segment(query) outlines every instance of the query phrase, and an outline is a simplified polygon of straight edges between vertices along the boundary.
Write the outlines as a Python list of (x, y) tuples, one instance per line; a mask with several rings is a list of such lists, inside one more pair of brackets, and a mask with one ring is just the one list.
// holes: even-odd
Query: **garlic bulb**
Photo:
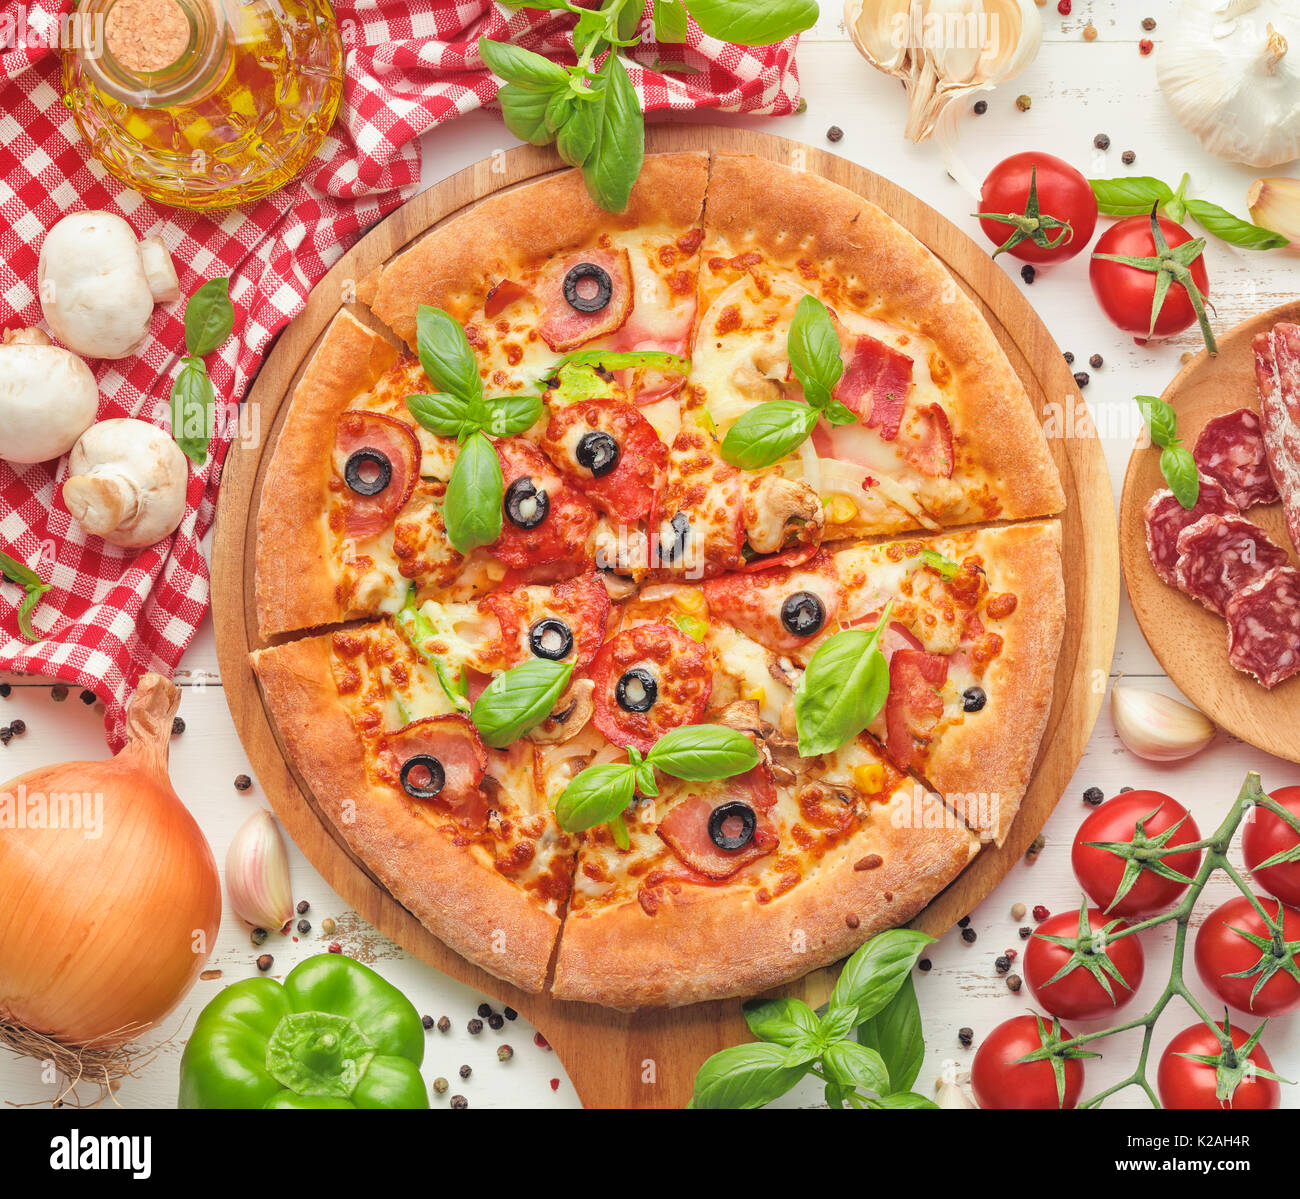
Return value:
[(904, 80), (910, 102), (905, 135), (915, 142), (929, 138), (952, 103), (979, 91), (989, 90), (1019, 74), (1036, 55), (1041, 41), (1043, 23), (1033, 0), (845, 0), (844, 21), (856, 47), (875, 68)]
[(280, 931), (293, 916), (293, 904), (286, 848), (273, 816), (260, 809), (242, 825), (229, 846), (226, 861), (226, 883), (231, 905), (239, 916), (251, 926), (271, 931)]
[(1270, 167), (1300, 159), (1300, 7), (1292, 0), (1186, 0), (1157, 58), (1157, 76), (1162, 92), (1178, 120), (1218, 157), (1259, 167)]
[(1289, 239), (1292, 250), (1300, 250), (1300, 179), (1290, 178), (1266, 178), (1255, 181), (1250, 188), (1247, 199), (1252, 221)]
[(1190, 757), (1208, 745), (1215, 735), (1215, 727), (1202, 713), (1162, 693), (1117, 685), (1112, 690), (1112, 716), (1116, 730), (1125, 746), (1137, 756), (1154, 761), (1173, 761)]

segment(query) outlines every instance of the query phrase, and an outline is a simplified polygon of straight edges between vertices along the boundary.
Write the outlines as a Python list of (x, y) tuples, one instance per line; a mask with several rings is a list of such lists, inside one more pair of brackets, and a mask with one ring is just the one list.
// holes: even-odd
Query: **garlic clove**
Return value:
[(940, 1109), (964, 1109), (977, 1110), (977, 1105), (966, 1095), (965, 1084), (969, 1083), (970, 1075), (968, 1070), (957, 1071), (954, 1066), (949, 1063), (935, 1083), (935, 1101)]
[(1247, 199), (1252, 222), (1289, 239), (1292, 249), (1300, 249), (1300, 178), (1263, 178), (1255, 181), (1250, 188)]
[(231, 905), (238, 915), (252, 927), (275, 931), (281, 930), (293, 916), (293, 904), (286, 847), (274, 818), (264, 810), (259, 810), (240, 827), (230, 845), (226, 856), (226, 883)]
[(1113, 722), (1121, 741), (1135, 755), (1151, 761), (1176, 761), (1192, 756), (1209, 744), (1216, 732), (1215, 727), (1201, 712), (1162, 693), (1117, 685), (1112, 689), (1111, 702)]

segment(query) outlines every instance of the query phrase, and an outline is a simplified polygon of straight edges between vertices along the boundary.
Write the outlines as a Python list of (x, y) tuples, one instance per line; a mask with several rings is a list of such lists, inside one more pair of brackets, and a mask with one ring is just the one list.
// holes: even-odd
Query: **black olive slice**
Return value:
[(963, 708), (965, 712), (972, 713), (982, 710), (987, 702), (987, 696), (984, 690), (978, 686), (972, 686), (963, 692)]
[(788, 596), (781, 607), (781, 621), (786, 630), (795, 636), (810, 637), (821, 631), (825, 624), (826, 612), (823, 602), (817, 595), (808, 591), (799, 591)]
[(426, 754), (418, 754), (407, 760), (402, 767), (400, 774), (401, 785), (408, 795), (418, 799), (430, 799), (436, 797), (442, 790), (446, 781), (445, 770), (439, 758)]
[(522, 529), (534, 528), (544, 521), (549, 512), (549, 499), (545, 490), (539, 490), (532, 479), (528, 477), (521, 477), (510, 484), (505, 493), (505, 513), (513, 524)]
[(529, 630), (529, 642), (532, 653), (539, 658), (555, 661), (563, 660), (573, 648), (574, 638), (569, 626), (563, 621), (555, 618), (545, 618), (534, 623)]
[[(741, 801), (730, 801), (720, 805), (711, 812), (708, 823), (709, 836), (718, 848), (730, 851), (741, 849), (751, 841), (755, 833), (757, 821), (755, 812), (749, 805)], [(738, 832), (735, 829), (735, 822), (739, 822)], [(734, 830), (728, 833), (729, 826)]]
[(615, 687), (615, 697), (618, 703), (624, 710), (634, 713), (643, 713), (649, 711), (657, 700), (658, 687), (655, 679), (649, 670), (641, 667), (633, 667), (621, 676)]
[(564, 296), (567, 303), (577, 311), (588, 314), (602, 311), (611, 301), (613, 290), (612, 280), (608, 272), (594, 263), (584, 262), (576, 265), (566, 273), (563, 283)]
[(379, 494), (389, 486), (392, 480), (393, 470), (391, 460), (380, 451), (366, 447), (354, 451), (347, 459), (344, 470), (345, 481), (350, 489), (360, 495), (369, 497)]
[(603, 431), (592, 431), (584, 435), (577, 444), (575, 454), (578, 464), (589, 470), (594, 477), (602, 477), (615, 469), (620, 457), (620, 447), (612, 435)]
[(672, 517), (670, 524), (673, 536), (671, 541), (666, 542), (661, 538), (659, 550), (661, 561), (670, 563), (675, 562), (682, 558), (685, 554), (689, 532), (689, 518), (683, 513), (679, 512)]

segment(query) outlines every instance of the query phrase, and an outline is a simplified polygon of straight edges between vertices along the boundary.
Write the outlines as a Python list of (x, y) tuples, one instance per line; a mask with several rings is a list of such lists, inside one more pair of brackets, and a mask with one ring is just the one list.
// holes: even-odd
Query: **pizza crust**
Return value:
[(531, 993), (542, 991), (561, 920), (536, 905), (515, 885), (453, 844), (445, 834), (411, 811), (392, 788), (374, 783), (367, 772), (362, 742), (345, 707), (340, 703), (331, 672), (330, 635), (325, 634), (254, 652), (250, 656), (271, 716), (289, 755), (334, 831), (394, 898), (453, 950), (496, 977)]

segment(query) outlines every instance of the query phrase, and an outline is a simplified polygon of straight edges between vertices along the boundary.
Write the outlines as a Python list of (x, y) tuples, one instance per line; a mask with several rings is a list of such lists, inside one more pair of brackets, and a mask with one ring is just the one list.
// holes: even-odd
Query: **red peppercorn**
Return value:
[(341, 953), (341, 945), (337, 942), (331, 942), (328, 946), (328, 952), (336, 954)]
[(1139, 48), (1140, 52), (1143, 56), (1147, 56), (1151, 54), (1154, 48), (1154, 44), (1152, 40), (1148, 39), (1142, 39), (1139, 43)]
[(1048, 918), (1051, 914), (1050, 910), (1042, 905), (1035, 905), (1032, 912), (1033, 917), (1035, 921), (1040, 923)]
[(1009, 960), (1014, 961), (1017, 956), (1017, 950), (1013, 948), (1009, 948), (1004, 951), (1004, 954)]
[(1072, 0), (1059, 0), (1057, 7), (1060, 14), (1064, 16), (1070, 15), (1072, 8)]
[(553, 1091), (558, 1091), (560, 1084), (560, 1080), (557, 1078), (552, 1078), (550, 1081), (550, 1086)]

